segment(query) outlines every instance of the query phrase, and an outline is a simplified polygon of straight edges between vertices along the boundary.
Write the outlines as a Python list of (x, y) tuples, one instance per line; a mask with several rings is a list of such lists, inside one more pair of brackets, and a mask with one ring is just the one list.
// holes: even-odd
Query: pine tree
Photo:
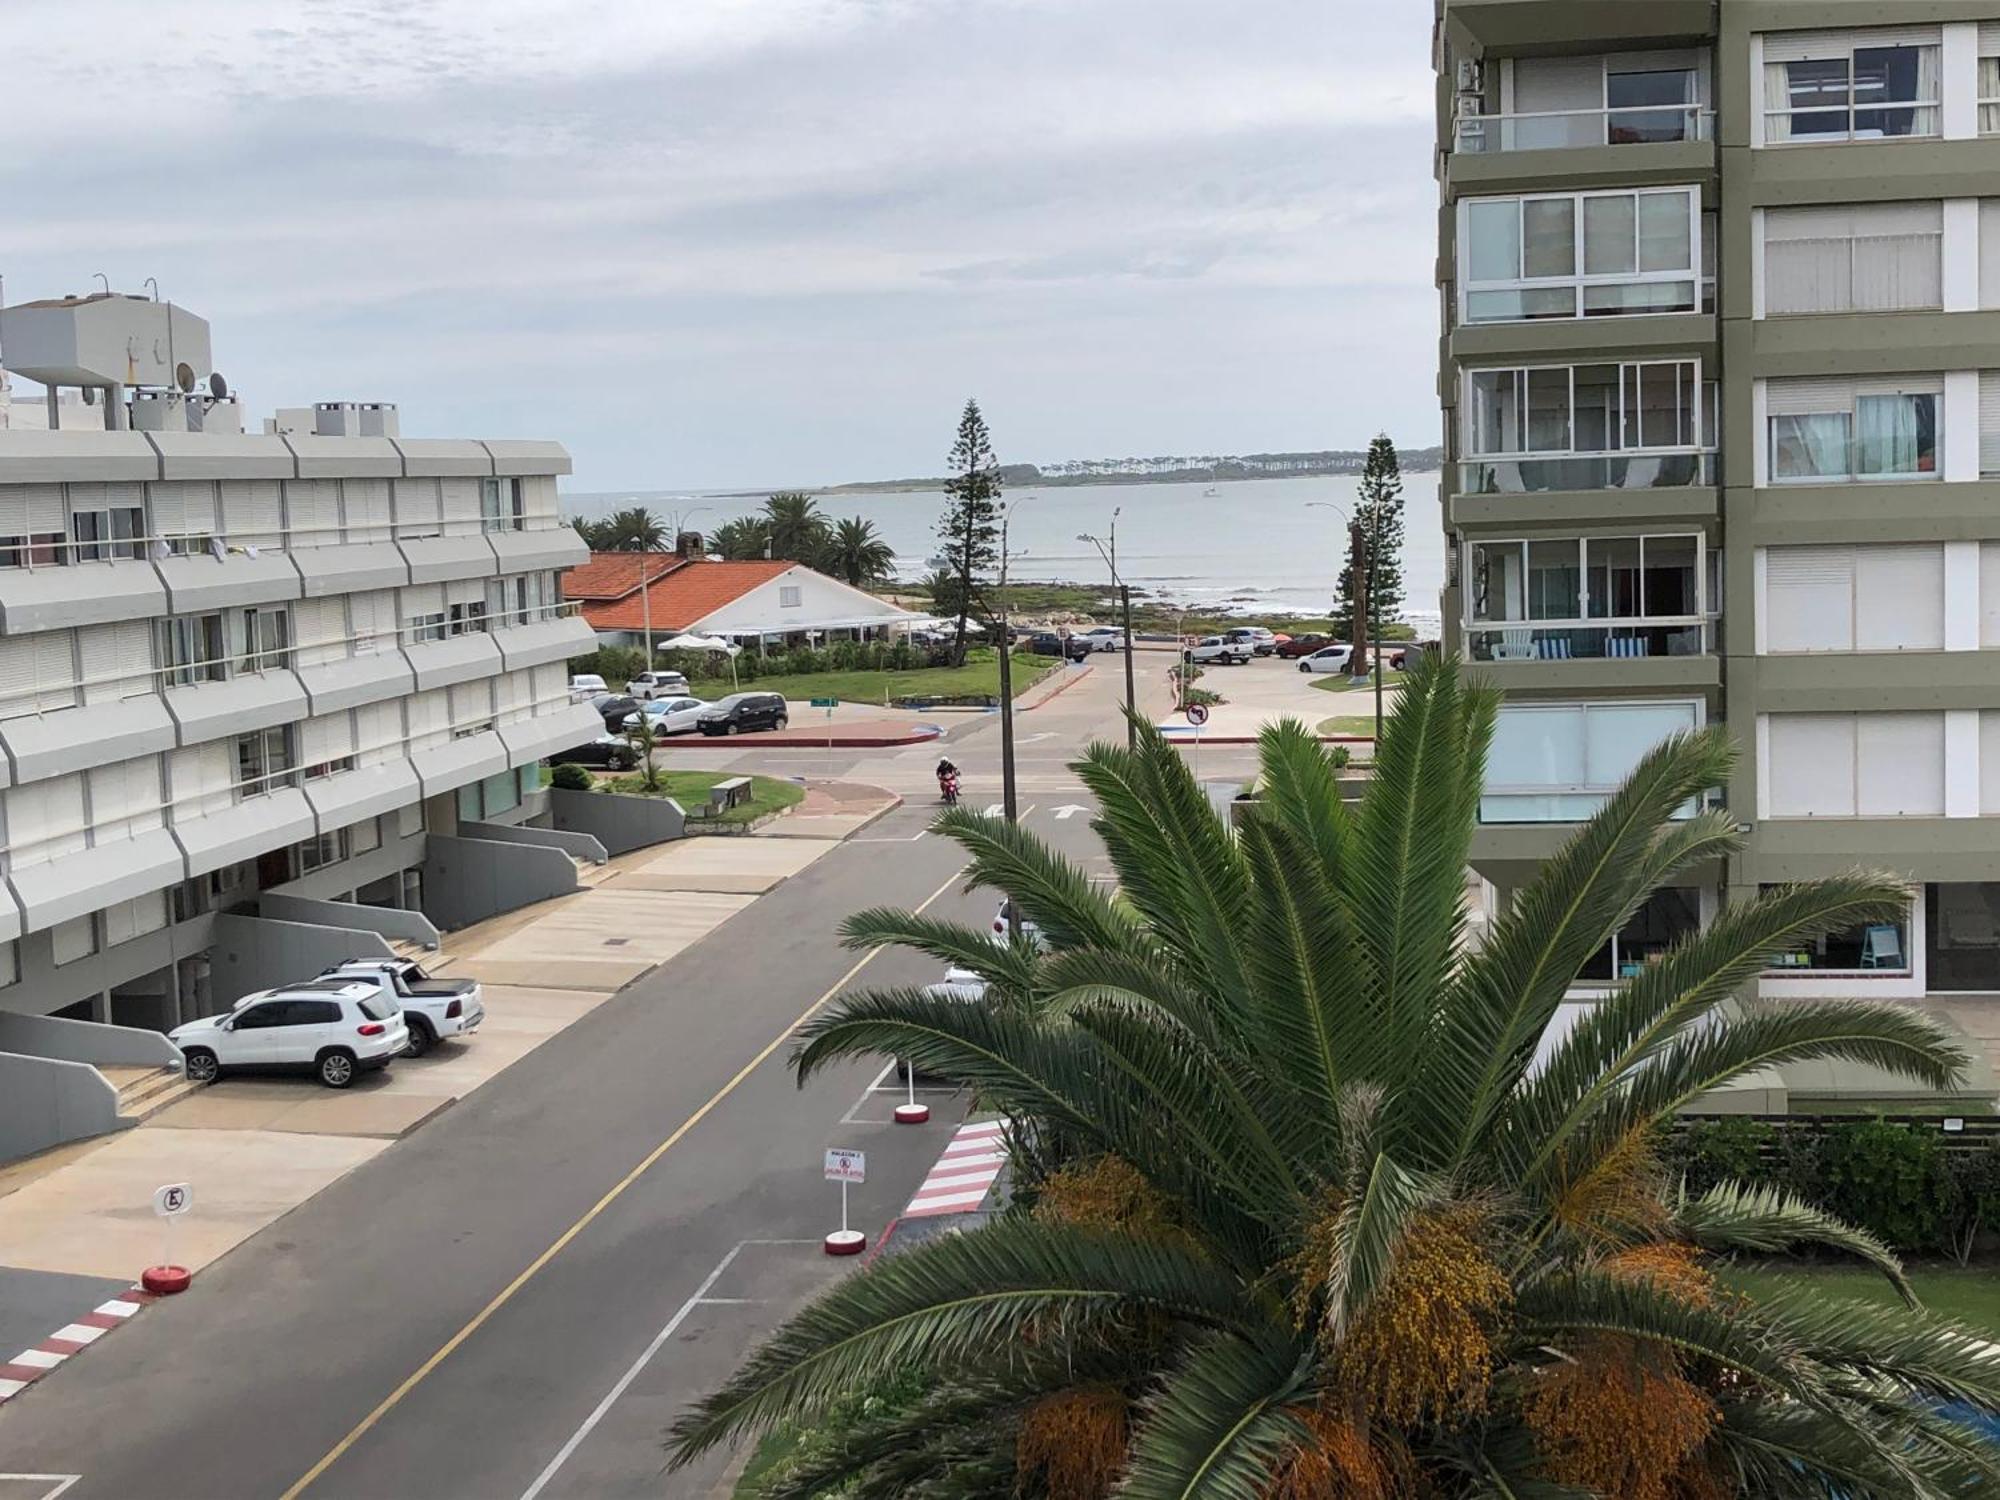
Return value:
[(956, 620), (952, 648), (953, 665), (964, 663), (967, 616), (981, 575), (997, 562), (998, 517), (1002, 482), (991, 446), (990, 435), (975, 399), (967, 399), (949, 459), (952, 477), (945, 482), (946, 506), (937, 528), (947, 568), (955, 583)]
[[(1386, 434), (1378, 434), (1370, 443), (1359, 485), (1354, 517), (1372, 555), (1369, 561), (1369, 581), (1373, 596), (1367, 607), (1371, 618), (1385, 625), (1398, 619), (1405, 598), (1401, 570), (1401, 552), (1404, 539), (1402, 484), (1396, 447)], [(1339, 576), (1332, 618), (1336, 637), (1356, 642), (1366, 637), (1367, 620), (1358, 625), (1351, 619), (1354, 594), (1353, 558), (1350, 550)]]

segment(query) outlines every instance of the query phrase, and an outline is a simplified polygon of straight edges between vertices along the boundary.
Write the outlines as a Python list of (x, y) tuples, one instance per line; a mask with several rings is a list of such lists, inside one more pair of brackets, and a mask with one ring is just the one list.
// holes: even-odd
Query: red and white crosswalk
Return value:
[(1004, 1118), (972, 1122), (961, 1126), (903, 1213), (905, 1218), (965, 1212), (976, 1209), (996, 1182), (1005, 1160), (1003, 1135), (1008, 1123)]
[(54, 1332), (35, 1347), (20, 1352), (10, 1360), (0, 1360), (0, 1404), (5, 1402), (47, 1373), (86, 1348), (156, 1299), (153, 1294), (135, 1286)]

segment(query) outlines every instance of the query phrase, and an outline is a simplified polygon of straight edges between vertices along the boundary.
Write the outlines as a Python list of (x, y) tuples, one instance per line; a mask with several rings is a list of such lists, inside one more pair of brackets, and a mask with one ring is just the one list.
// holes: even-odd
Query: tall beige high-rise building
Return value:
[[(1872, 865), (1908, 878), (1906, 915), (1777, 955), (1761, 983), (1765, 995), (1944, 999), (2000, 994), (2000, 0), (1441, 0), (1437, 15), (1440, 373), (1446, 452), (1446, 639), (1506, 689), (1474, 859), (1498, 901), (1520, 885), (1654, 743), (1680, 728), (1725, 721), (1743, 750), (1728, 800), (1748, 832), (1744, 853), (1651, 901), (1590, 967), (1591, 983), (1611, 987), (1738, 891)], [(1795, 1106), (1816, 1084), (1786, 1077)]]

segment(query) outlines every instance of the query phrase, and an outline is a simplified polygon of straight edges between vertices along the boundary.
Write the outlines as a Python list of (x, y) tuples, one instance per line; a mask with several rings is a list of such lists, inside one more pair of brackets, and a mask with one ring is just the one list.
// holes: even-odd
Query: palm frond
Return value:
[(1036, 967), (1033, 946), (995, 942), (988, 932), (955, 922), (927, 917), (896, 908), (878, 907), (856, 911), (842, 921), (840, 931), (843, 945), (857, 950), (896, 946), (914, 949), (947, 965), (973, 972), (986, 982), (1023, 998), (1036, 989)]
[(1088, 946), (1116, 949), (1135, 939), (1139, 932), (1133, 918), (1079, 868), (1022, 825), (957, 806), (940, 813), (932, 827), (952, 839), (968, 852), (967, 886), (987, 886), (1005, 893), (1041, 931), (1044, 939), (1053, 948)]
[(1219, 1021), (1222, 1010), (1209, 996), (1182, 983), (1166, 955), (1126, 950), (1076, 949), (1045, 956), (1037, 973), (1050, 1012), (1067, 1011), (1096, 998), (1120, 995), (1154, 1008), (1209, 1044), (1220, 1045)]
[(1674, 1212), (1674, 1226), (1696, 1244), (1708, 1250), (1774, 1253), (1803, 1244), (1817, 1244), (1849, 1254), (1880, 1271), (1910, 1308), (1920, 1306), (1898, 1259), (1880, 1239), (1864, 1230), (1841, 1221), (1782, 1188), (1723, 1181), (1696, 1198), (1680, 1193)]
[(1901, 1309), (1828, 1295), (1817, 1289), (1790, 1289), (1755, 1301), (1757, 1317), (1791, 1344), (1805, 1350), (1819, 1367), (1852, 1376), (1855, 1390), (1881, 1399), (1885, 1384), (1895, 1396), (1915, 1395), (2000, 1414), (2000, 1349), (1979, 1331), (1939, 1318), (1913, 1318)]
[(671, 1465), (682, 1467), (719, 1442), (787, 1420), (811, 1420), (839, 1395), (911, 1369), (966, 1369), (1009, 1360), (1026, 1329), (1036, 1328), (1041, 1338), (1102, 1324), (1106, 1319), (1152, 1311), (1188, 1325), (1258, 1337), (1269, 1323), (1209, 1261), (1182, 1249), (1127, 1237), (1088, 1234), (1023, 1218), (999, 1219), (978, 1230), (935, 1241), (875, 1264), (867, 1274), (843, 1281), (788, 1321), (741, 1365), (727, 1385), (683, 1414), (671, 1431)]
[(1202, 1338), (1147, 1403), (1119, 1494), (1126, 1500), (1261, 1500), (1269, 1493), (1270, 1473), (1291, 1446), (1307, 1438), (1306, 1428), (1285, 1408), (1306, 1390), (1310, 1367), (1307, 1347), (1275, 1326), (1256, 1331), (1218, 1330)]
[(1337, 882), (1347, 868), (1354, 834), (1353, 819), (1342, 798), (1337, 770), (1317, 736), (1298, 720), (1286, 718), (1265, 725), (1258, 735), (1262, 793), (1258, 809), (1280, 820), (1303, 847), (1311, 851), (1322, 878)]

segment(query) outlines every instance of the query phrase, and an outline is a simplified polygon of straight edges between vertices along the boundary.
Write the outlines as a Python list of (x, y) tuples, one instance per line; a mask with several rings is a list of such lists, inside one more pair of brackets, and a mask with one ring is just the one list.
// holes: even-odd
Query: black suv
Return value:
[(785, 698), (777, 692), (747, 692), (725, 696), (699, 715), (696, 724), (703, 735), (727, 735), (769, 729), (784, 729), (787, 724), (787, 706)]
[(1090, 655), (1092, 649), (1090, 643), (1077, 636), (1065, 637), (1053, 632), (1038, 632), (1029, 637), (1028, 646), (1031, 653), (1038, 655), (1066, 657), (1069, 661), (1082, 661)]

